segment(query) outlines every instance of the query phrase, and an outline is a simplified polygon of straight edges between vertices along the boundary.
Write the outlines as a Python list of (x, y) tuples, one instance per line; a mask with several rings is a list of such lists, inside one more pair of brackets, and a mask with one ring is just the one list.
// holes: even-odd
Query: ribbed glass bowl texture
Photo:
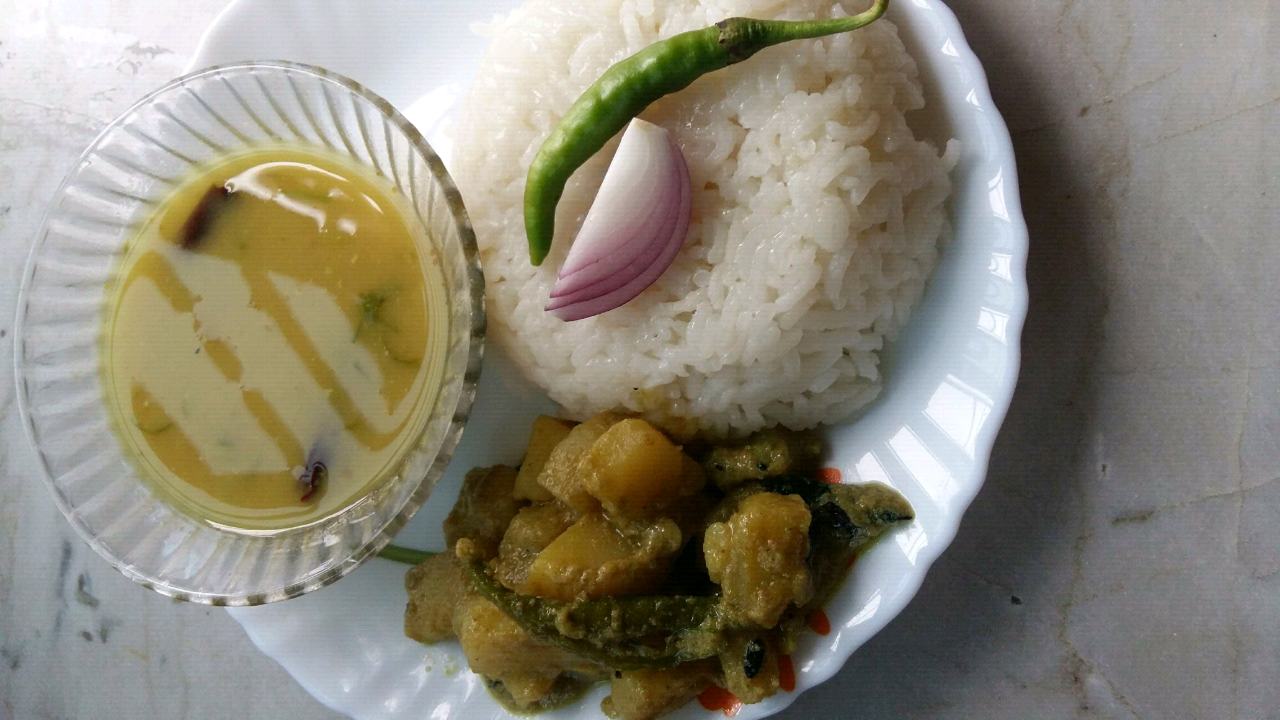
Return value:
[[(90, 146), (56, 193), (25, 268), (16, 323), (15, 372), (21, 418), (40, 461), (37, 468), (66, 518), (90, 546), (130, 579), (169, 596), (214, 605), (254, 605), (298, 596), (342, 577), (379, 550), (423, 503), (442, 474), (463, 431), (478, 380), (484, 337), (483, 283), (474, 238), (458, 192), (440, 160), (415, 128), (385, 101), (353, 81), (316, 67), (280, 62), (217, 66), (185, 75), (143, 99), (110, 124)], [(100, 379), (103, 303), (121, 252), (144, 220), (197, 166), (252, 147), (279, 144), (309, 146), (344, 155), (394, 183), (414, 211), (406, 220), (418, 236), (422, 255), (442, 268), (449, 326), (443, 378), (421, 435), (405, 455), (399, 471), (345, 511), (308, 526), (264, 535), (221, 530), (173, 508), (153, 493), (116, 437)]]

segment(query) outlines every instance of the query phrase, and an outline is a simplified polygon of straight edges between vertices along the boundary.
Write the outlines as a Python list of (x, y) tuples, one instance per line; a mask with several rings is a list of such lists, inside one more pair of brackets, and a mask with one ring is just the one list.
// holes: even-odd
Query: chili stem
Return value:
[(816, 38), (860, 29), (880, 18), (888, 8), (889, 0), (876, 0), (872, 7), (858, 14), (842, 18), (800, 21), (747, 21), (752, 22), (761, 22), (765, 27), (766, 42), (770, 45), (793, 40)]
[(390, 544), (383, 548), (378, 554), (379, 557), (397, 562), (413, 565), (417, 565), (429, 558), (439, 554), (435, 552), (424, 551)]

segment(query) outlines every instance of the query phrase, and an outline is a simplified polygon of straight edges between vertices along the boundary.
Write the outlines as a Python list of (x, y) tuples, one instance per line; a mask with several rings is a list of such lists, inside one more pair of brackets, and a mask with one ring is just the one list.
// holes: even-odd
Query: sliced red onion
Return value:
[[(641, 120), (633, 120), (622, 139), (577, 237), (581, 239), (601, 235), (617, 234), (610, 244), (632, 255), (645, 246), (645, 230), (660, 217), (663, 203), (645, 203), (643, 199), (654, 198), (673, 189), (669, 181), (670, 153), (667, 147), (667, 132), (661, 128)], [(560, 270), (560, 277), (566, 277), (589, 267), (606, 266), (616, 259), (615, 255), (603, 255), (577, 248), (580, 244), (576, 240)]]
[[(553, 288), (548, 309), (553, 309), (609, 292), (623, 285), (659, 260), (667, 246), (649, 242), (647, 238), (639, 254), (621, 267), (615, 266), (611, 272), (601, 275), (597, 270), (604, 262), (591, 265), (572, 275), (561, 277)], [(663, 203), (659, 225), (645, 235), (670, 238), (677, 228), (678, 216)], [(678, 185), (672, 188), (673, 195), (679, 192)]]
[[(562, 270), (551, 294), (552, 299), (577, 292), (584, 288), (613, 279), (628, 266), (637, 265), (642, 269), (655, 260), (662, 248), (651, 241), (655, 233), (668, 233), (674, 230), (675, 219), (671, 212), (667, 197), (663, 197), (652, 204), (652, 211), (643, 224), (629, 231), (625, 240), (621, 240), (618, 249), (609, 255), (569, 272)], [(672, 185), (660, 192), (677, 199), (678, 186)], [(613, 231), (621, 237), (621, 231)], [(655, 227), (659, 222), (663, 226)]]
[(691, 186), (687, 166), (680, 150), (666, 129), (636, 118), (627, 128), (596, 197), (562, 267), (546, 309), (567, 322), (605, 313), (631, 300), (651, 284), (669, 267), (686, 238), (691, 210)]

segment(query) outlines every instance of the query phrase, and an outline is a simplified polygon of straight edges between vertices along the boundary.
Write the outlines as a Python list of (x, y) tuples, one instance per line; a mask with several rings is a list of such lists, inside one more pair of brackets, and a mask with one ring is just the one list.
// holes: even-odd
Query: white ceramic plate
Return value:
[[(883, 398), (853, 423), (828, 429), (831, 461), (851, 481), (883, 481), (903, 491), (918, 512), (917, 520), (868, 552), (826, 610), (833, 626), (830, 636), (806, 635), (795, 656), (797, 690), (742, 709), (741, 718), (760, 718), (785, 708), (799, 693), (833, 676), (856, 649), (898, 614), (918, 589), (928, 568), (954, 537), (962, 515), (982, 484), (992, 443), (1011, 399), (1018, 368), (1018, 340), (1027, 308), (1024, 268), (1028, 241), (1017, 192), (1016, 169), (1007, 130), (991, 99), (982, 68), (967, 45), (954, 16), (939, 0), (898, 0), (890, 12), (923, 70), (931, 106), (923, 131), (938, 138), (948, 133), (963, 142), (963, 158), (955, 171), (954, 234), (920, 308), (890, 359)], [(455, 100), (470, 81), (485, 45), (468, 27), (514, 5), (516, 0), (382, 0), (359, 2), (304, 0), (239, 0), (229, 5), (207, 32), (191, 67), (253, 59), (285, 59), (324, 66), (364, 83), (402, 109), (448, 161), (447, 121)], [(338, 584), (285, 603), (231, 611), (255, 643), (325, 705), (357, 718), (509, 717), (489, 696), (453, 644), (427, 648), (402, 636), (403, 566), (375, 559)], [(531, 416), (555, 409), (490, 346), (473, 415), (449, 472), (421, 513), (399, 535), (401, 545), (442, 548), (439, 526), (466, 467), (518, 460)], [(545, 717), (598, 717), (603, 687), (587, 701)], [(710, 717), (695, 702), (677, 717)]]

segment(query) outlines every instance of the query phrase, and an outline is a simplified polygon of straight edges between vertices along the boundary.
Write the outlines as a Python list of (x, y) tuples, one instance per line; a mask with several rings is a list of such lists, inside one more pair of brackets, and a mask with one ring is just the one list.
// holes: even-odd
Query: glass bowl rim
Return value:
[[(205, 66), (180, 75), (143, 95), (102, 127), (73, 162), (50, 197), (23, 267), (17, 295), (13, 332), (13, 366), (16, 404), (23, 433), (37, 463), (38, 473), (61, 515), (84, 543), (130, 581), (173, 599), (214, 606), (251, 606), (291, 599), (336, 582), (382, 550), (432, 495), (420, 491), (434, 468), (444, 469), (451, 460), (469, 419), (482, 367), (487, 326), (485, 287), (474, 230), (457, 185), (441, 158), (416, 126), (386, 99), (352, 78), (313, 64), (273, 59), (242, 61)], [(46, 455), (37, 439), (24, 359), (27, 345), (27, 319), (31, 287), (39, 257), (61, 198), (112, 131), (160, 98), (204, 76), (256, 70), (298, 72), (336, 85), (368, 102), (403, 135), (413, 153), (423, 160), (431, 177), (445, 197), (465, 265), (471, 324), (464, 334), (469, 344), (457, 400), (440, 446), (424, 474), (396, 512), (372, 537), (345, 557), (336, 559), (328, 570), (305, 577), (304, 581), (262, 591), (223, 594), (179, 588), (147, 575), (107, 548), (83, 522), (56, 485)], [(327, 518), (339, 518), (361, 505), (359, 500)], [(305, 525), (263, 537), (279, 537), (307, 529)], [(157, 496), (156, 502), (169, 504)]]

